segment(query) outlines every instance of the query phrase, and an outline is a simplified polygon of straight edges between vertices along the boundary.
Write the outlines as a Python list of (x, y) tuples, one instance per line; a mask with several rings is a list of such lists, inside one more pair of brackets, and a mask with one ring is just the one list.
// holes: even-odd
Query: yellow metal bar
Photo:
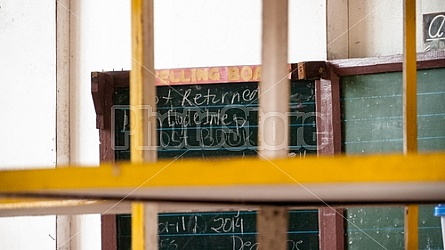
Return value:
[[(142, 0), (132, 0), (132, 69), (130, 72), (130, 106), (137, 107), (143, 105), (142, 80), (142, 75), (143, 47), (139, 45), (142, 40)], [(143, 162), (143, 157), (142, 150), (138, 150), (138, 146), (142, 143), (143, 145), (143, 123), (141, 116), (142, 116), (141, 108), (132, 114), (131, 123), (134, 131), (131, 137), (131, 158), (132, 162)]]
[[(416, 0), (404, 0), (404, 33), (403, 74), (403, 122), (404, 126), (403, 133), (403, 148), (405, 154), (413, 153), (417, 153), (417, 111), (416, 62)], [(418, 205), (410, 205), (405, 208), (406, 212), (405, 217), (405, 249), (410, 250), (418, 249)]]
[(24, 200), (19, 199), (11, 200), (0, 200), (0, 217), (28, 216), (51, 215), (66, 215), (91, 214), (114, 214), (131, 213), (131, 207), (129, 203), (125, 202), (116, 203), (116, 201), (106, 200), (89, 200), (74, 198), (72, 199), (63, 199), (65, 200), (58, 199), (54, 200), (48, 199), (32, 200), (28, 199)]
[(131, 224), (132, 230), (132, 235), (131, 239), (132, 249), (135, 250), (145, 250), (145, 229), (144, 225), (145, 217), (144, 208), (144, 204), (140, 202), (136, 202), (132, 203), (132, 226)]
[(46, 207), (44, 208), (53, 207), (66, 207), (73, 206), (86, 205), (91, 204), (99, 202), (95, 200), (65, 200), (33, 199), (29, 199), (0, 199), (0, 209), (28, 208), (37, 208)]
[(157, 208), (156, 204), (151, 204), (139, 202), (132, 202), (132, 250), (158, 250), (158, 237), (157, 233), (158, 229), (158, 217)]
[(156, 145), (157, 141), (156, 134), (156, 109), (155, 100), (156, 90), (155, 85), (154, 62), (153, 25), (153, 0), (132, 0), (132, 69), (130, 73), (130, 102), (132, 114), (130, 124), (132, 124), (131, 145), (131, 162), (156, 161), (157, 156)]
[[(131, 122), (133, 130), (131, 134), (131, 161), (134, 163), (147, 162), (154, 162), (157, 158), (156, 110), (155, 100), (156, 92), (154, 73), (154, 53), (153, 0), (132, 0), (132, 69), (130, 75), (130, 102), (132, 114), (131, 117)], [(132, 210), (132, 249), (143, 250), (157, 248), (157, 236), (155, 241), (146, 241), (145, 223), (146, 223), (144, 204), (138, 203), (134, 203)]]
[(409, 205), (405, 207), (405, 249), (408, 250), (418, 250), (418, 205)]
[[(262, 160), (256, 159), (233, 159), (229, 161), (208, 161), (200, 160), (162, 161), (154, 163), (136, 164), (126, 163), (104, 164), (99, 167), (87, 168), (76, 166), (65, 168), (33, 170), (0, 171), (0, 193), (48, 190), (62, 190), (94, 188), (163, 187), (178, 187), (244, 185), (295, 184), (304, 184), (317, 183), (324, 184), (340, 183), (428, 182), (445, 182), (445, 153), (436, 153), (434, 154), (422, 154), (370, 156), (346, 156), (297, 159)], [(424, 167), (428, 165), (428, 172)]]
[[(131, 123), (133, 127), (133, 132), (131, 135), (130, 145), (131, 153), (131, 161), (135, 163), (142, 162), (144, 161), (144, 155), (141, 146), (146, 145), (144, 138), (144, 115), (142, 107), (144, 102), (143, 89), (143, 74), (144, 48), (141, 44), (143, 41), (142, 29), (143, 31), (142, 0), (132, 0), (132, 69), (130, 73), (130, 104), (134, 111), (131, 117)], [(144, 232), (143, 221), (144, 223), (143, 203), (132, 203), (132, 232), (131, 236), (132, 248), (134, 250), (145, 250)]]

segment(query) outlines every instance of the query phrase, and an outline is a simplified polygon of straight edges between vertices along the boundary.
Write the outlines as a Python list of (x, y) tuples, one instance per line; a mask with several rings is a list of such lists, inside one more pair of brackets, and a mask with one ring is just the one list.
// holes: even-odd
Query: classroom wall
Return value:
[[(199, 0), (177, 1), (170, 0), (168, 1), (155, 1), (155, 68), (164, 68), (237, 65), (253, 65), (261, 63), (261, 0), (235, 1), (236, 0), (213, 2)], [(325, 41), (325, 0), (310, 1), (294, 0), (289, 2), (289, 62), (296, 62), (306, 60), (321, 60), (326, 58)], [(301, 25), (310, 23), (312, 25)]]
[[(55, 1), (5, 0), (0, 2), (0, 83), (3, 88), (0, 92), (0, 105), (4, 119), (0, 125), (0, 138), (3, 143), (0, 147), (0, 169), (19, 168), (54, 167), (56, 162), (55, 141), (56, 134), (55, 119), (56, 104)], [(172, 0), (156, 0), (155, 5), (156, 31), (155, 66), (159, 68), (260, 64), (261, 15), (260, 0), (210, 2), (203, 0), (176, 1)], [(95, 114), (90, 91), (90, 75), (91, 71), (131, 69), (130, 26), (130, 1), (79, 0), (70, 2), (70, 50), (70, 159), (72, 164), (95, 165), (99, 163), (99, 145), (98, 132), (95, 126)], [(325, 43), (325, 0), (307, 1), (290, 1), (290, 13), (289, 62), (308, 60), (324, 60), (326, 56)], [(0, 249), (55, 249), (55, 216), (0, 218)], [(72, 217), (72, 249), (100, 249), (100, 215), (84, 215)], [(310, 26), (300, 24), (310, 22)]]
[(403, 48), (402, 37), (402, 20), (403, 10), (402, 6), (403, 0), (395, 0), (391, 1), (379, 0), (368, 1), (364, 0), (349, 0), (349, 54), (351, 58), (373, 56), (391, 55), (401, 53)]
[[(0, 124), (0, 142), (9, 142), (0, 144), (0, 169), (12, 168), (54, 167), (55, 160), (55, 1), (5, 0), (0, 3), (0, 87), (0, 106), (4, 118)], [(257, 64), (261, 64), (261, 15), (260, 0), (232, 0), (213, 2), (202, 0), (155, 0), (155, 68), (169, 68)], [(300, 0), (290, 0), (289, 49), (289, 62), (338, 58), (375, 56), (401, 53), (402, 43), (402, 0), (389, 1), (379, 0), (308, 1)], [(130, 1), (112, 0), (78, 0), (71, 2), (70, 40), (71, 44), (70, 97), (71, 140), (70, 155), (73, 164), (98, 165), (99, 145), (98, 132), (95, 127), (95, 115), (90, 90), (90, 75), (91, 71), (131, 69), (130, 28)], [(36, 217), (0, 218), (0, 249), (55, 249), (55, 221), (54, 216)], [(100, 215), (85, 215), (73, 217), (73, 249), (100, 249)], [(445, 2), (441, 0), (418, 0), (418, 9), (425, 13), (445, 10)], [(329, 42), (326, 32), (326, 21), (330, 33), (336, 26), (339, 34)], [(337, 17), (332, 17), (332, 7), (337, 8)], [(423, 50), (418, 39), (418, 51)], [(333, 46), (336, 42), (341, 42), (341, 46)], [(350, 13), (345, 16), (338, 13)]]

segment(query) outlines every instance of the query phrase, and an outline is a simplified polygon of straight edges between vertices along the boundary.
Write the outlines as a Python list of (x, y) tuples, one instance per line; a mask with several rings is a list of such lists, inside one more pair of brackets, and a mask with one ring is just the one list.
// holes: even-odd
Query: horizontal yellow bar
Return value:
[(70, 199), (60, 200), (62, 199), (2, 199), (0, 202), (0, 217), (27, 216), (54, 215), (65, 215), (88, 214), (113, 214), (130, 213), (130, 204), (127, 202), (120, 202), (105, 200)]
[(445, 182), (445, 153), (438, 153), (434, 154), (387, 155), (379, 156), (351, 156), (327, 157), (299, 159), (263, 160), (255, 159), (186, 160), (175, 160), (136, 164), (126, 163), (104, 164), (99, 167), (85, 167), (73, 166), (66, 168), (32, 170), (0, 171), (0, 193), (31, 192), (59, 190), (120, 188), (181, 187), (222, 186), (245, 185), (306, 184), (401, 182)]
[(59, 200), (37, 199), (0, 199), (0, 211), (4, 209), (11, 209), (40, 208), (63, 207), (68, 207), (88, 205), (99, 203), (99, 201), (93, 200)]

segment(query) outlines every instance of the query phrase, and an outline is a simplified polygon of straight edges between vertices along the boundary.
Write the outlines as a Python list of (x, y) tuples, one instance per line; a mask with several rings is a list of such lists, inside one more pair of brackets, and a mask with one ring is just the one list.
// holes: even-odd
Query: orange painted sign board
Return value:
[[(252, 66), (237, 66), (215, 67), (189, 68), (175, 69), (164, 69), (156, 70), (156, 85), (174, 85), (197, 84), (222, 83), (254, 82), (260, 81), (261, 77), (261, 65), (254, 65)], [(289, 79), (291, 74), (290, 72), (288, 77)]]

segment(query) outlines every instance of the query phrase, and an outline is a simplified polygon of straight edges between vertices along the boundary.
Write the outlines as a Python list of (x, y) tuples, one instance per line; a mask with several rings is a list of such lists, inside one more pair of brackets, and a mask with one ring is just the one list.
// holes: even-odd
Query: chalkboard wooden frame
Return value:
[[(115, 162), (115, 153), (112, 147), (111, 114), (111, 108), (113, 104), (112, 96), (116, 88), (122, 88), (129, 87), (130, 71), (110, 71), (106, 72), (91, 72), (91, 89), (96, 115), (96, 128), (99, 129), (100, 149), (100, 162)], [(220, 76), (220, 80), (206, 81), (200, 81), (183, 72), (190, 72), (197, 69), (167, 69), (157, 71), (158, 76), (156, 85), (160, 85), (164, 84), (160, 80), (160, 76), (163, 72), (170, 72), (174, 77), (167, 76), (163, 78), (175, 80), (180, 80), (179, 83), (169, 82), (170, 85), (193, 84), (204, 84), (233, 83), (249, 81), (259, 81), (254, 78), (254, 71), (250, 79), (242, 76), (236, 77), (230, 76), (230, 69), (237, 68), (241, 73), (244, 68), (248, 71), (249, 68), (253, 70), (259, 66), (229, 66), (227, 67), (221, 67), (201, 68), (204, 70), (218, 69), (218, 72), (223, 72)], [(101, 235), (102, 249), (117, 249), (117, 223), (115, 215), (101, 215)], [(289, 64), (289, 79), (299, 79), (298, 64)], [(186, 84), (180, 81), (186, 79)]]
[[(368, 58), (346, 59), (327, 61), (324, 66), (322, 62), (302, 62), (298, 64), (299, 74), (299, 79), (318, 79), (315, 84), (316, 98), (316, 113), (323, 115), (324, 120), (317, 119), (317, 131), (323, 131), (323, 133), (318, 133), (317, 143), (319, 155), (333, 155), (342, 153), (342, 139), (341, 120), (340, 97), (340, 78), (346, 76), (392, 72), (398, 72), (402, 71), (403, 63), (403, 59), (402, 55), (394, 55), (392, 56), (387, 56)], [(344, 250), (344, 219), (345, 209), (328, 207), (319, 209), (320, 249), (331, 249)], [(417, 54), (417, 70), (426, 69), (441, 68), (445, 67), (445, 51), (432, 51), (430, 52)]]

